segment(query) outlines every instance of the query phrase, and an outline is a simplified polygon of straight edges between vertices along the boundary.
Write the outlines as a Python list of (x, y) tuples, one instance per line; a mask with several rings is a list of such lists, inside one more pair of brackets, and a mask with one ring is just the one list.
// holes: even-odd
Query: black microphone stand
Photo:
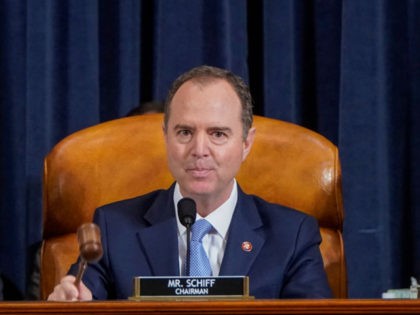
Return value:
[(186, 276), (190, 276), (190, 237), (191, 239), (190, 235), (191, 229), (192, 224), (188, 224), (186, 225), (187, 239), (187, 244), (186, 261)]
[(187, 247), (185, 267), (186, 276), (190, 276), (190, 242), (191, 226), (194, 224), (196, 215), (196, 205), (194, 200), (190, 198), (186, 197), (178, 201), (178, 216), (181, 223), (183, 225), (186, 227), (187, 239)]

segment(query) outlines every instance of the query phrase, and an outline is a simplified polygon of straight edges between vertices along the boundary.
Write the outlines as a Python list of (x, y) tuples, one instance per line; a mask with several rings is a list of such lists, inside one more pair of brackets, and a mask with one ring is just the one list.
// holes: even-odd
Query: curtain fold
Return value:
[(420, 13), (420, 2), (413, 0), (409, 2), (407, 11), (408, 37), (409, 63), (408, 67), (409, 71), (409, 78), (407, 85), (409, 88), (409, 117), (406, 123), (408, 126), (408, 160), (404, 162), (410, 176), (407, 181), (408, 187), (405, 200), (407, 211), (406, 215), (409, 222), (409, 233), (410, 239), (405, 245), (405, 252), (409, 254), (409, 264), (407, 269), (415, 275), (420, 275), (420, 242), (420, 230), (418, 226), (420, 221), (420, 204), (417, 199), (420, 194), (420, 169), (418, 161), (420, 161), (420, 136), (420, 113), (419, 109), (420, 99), (420, 94), (419, 90), (420, 84), (420, 59), (419, 55), (420, 49), (420, 37), (417, 32), (420, 28), (420, 19), (418, 18)]
[(420, 3), (415, 0), (351, 0), (267, 0), (263, 1), (223, 0), (154, 0), (66, 0), (60, 1), (48, 0), (28, 1), (0, 0), (0, 119), (1, 145), (0, 274), (4, 282), (4, 299), (25, 299), (35, 253), (41, 239), (42, 211), (42, 165), (44, 157), (60, 139), (73, 132), (104, 121), (124, 116), (135, 106), (151, 100), (163, 101), (171, 82), (181, 73), (194, 66), (206, 64), (227, 68), (244, 78), (250, 85), (254, 99), (255, 113), (296, 123), (317, 131), (338, 145), (342, 162), (345, 215), (344, 241), (346, 250), (350, 298), (376, 298), (389, 288), (409, 287), (410, 276), (420, 277), (420, 189), (419, 180), (420, 141), (418, 136), (420, 123)]

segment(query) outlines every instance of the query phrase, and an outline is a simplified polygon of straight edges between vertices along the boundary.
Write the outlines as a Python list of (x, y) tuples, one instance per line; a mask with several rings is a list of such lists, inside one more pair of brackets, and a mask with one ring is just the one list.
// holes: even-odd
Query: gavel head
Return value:
[(95, 262), (101, 259), (103, 252), (101, 242), (100, 228), (96, 224), (92, 223), (84, 223), (78, 228), (77, 235), (79, 245), (80, 255), (82, 259), (89, 263)]

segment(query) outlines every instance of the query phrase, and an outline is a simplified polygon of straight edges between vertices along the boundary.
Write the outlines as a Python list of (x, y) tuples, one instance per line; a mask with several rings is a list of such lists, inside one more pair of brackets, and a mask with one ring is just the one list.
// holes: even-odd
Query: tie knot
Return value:
[(192, 234), (192, 241), (196, 241), (201, 242), (202, 238), (208, 233), (209, 233), (212, 228), (212, 227), (211, 223), (204, 219), (200, 219), (193, 224), (191, 228)]

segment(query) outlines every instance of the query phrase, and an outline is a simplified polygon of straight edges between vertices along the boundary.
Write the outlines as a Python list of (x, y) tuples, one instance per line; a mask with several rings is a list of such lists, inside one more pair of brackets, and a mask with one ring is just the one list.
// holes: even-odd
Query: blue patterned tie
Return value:
[(209, 260), (206, 254), (202, 244), (202, 238), (212, 229), (212, 225), (206, 220), (202, 219), (197, 221), (193, 224), (191, 228), (192, 234), (190, 248), (190, 276), (212, 276), (212, 271)]

